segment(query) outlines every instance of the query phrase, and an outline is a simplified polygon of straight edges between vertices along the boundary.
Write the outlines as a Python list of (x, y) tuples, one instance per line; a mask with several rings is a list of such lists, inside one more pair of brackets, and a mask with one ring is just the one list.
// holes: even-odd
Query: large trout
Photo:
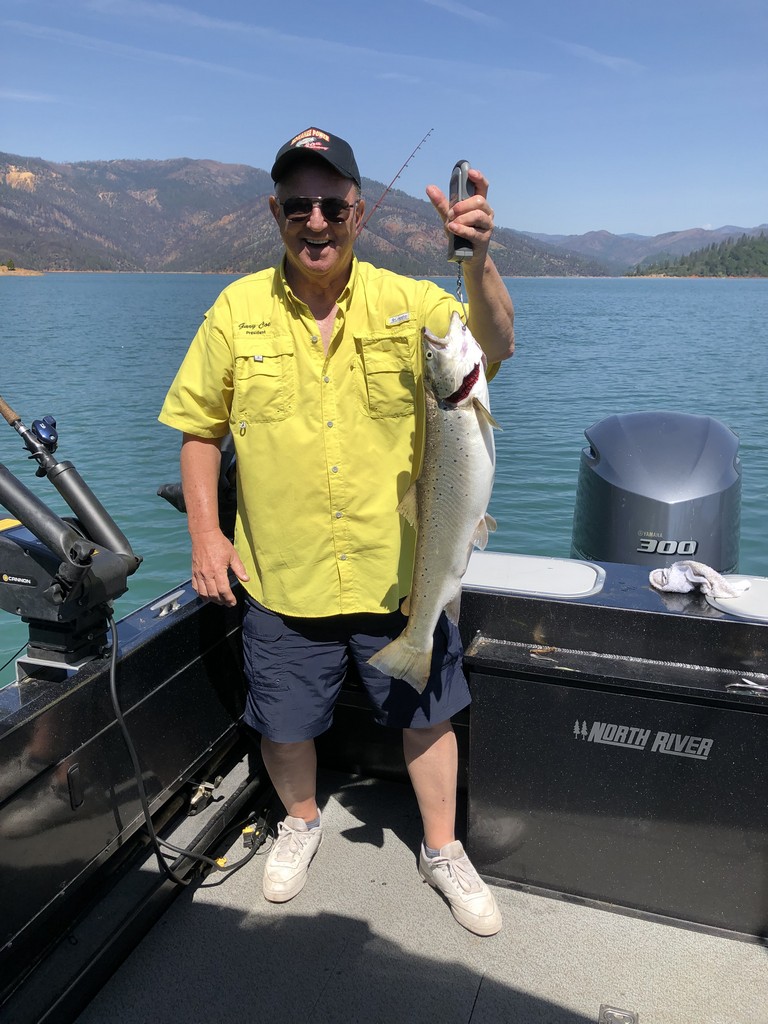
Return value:
[(484, 548), (496, 522), (486, 512), (493, 485), (495, 458), (493, 427), (498, 426), (490, 413), (484, 353), (457, 313), (453, 313), (447, 336), (441, 340), (425, 328), (423, 334), (426, 419), (425, 449), (421, 473), (398, 506), (398, 511), (417, 531), (413, 582), (410, 595), (408, 623), (402, 634), (369, 660), (380, 672), (406, 680), (420, 692), (425, 689), (430, 671), (434, 632), (443, 609), (454, 623), (458, 623), (462, 582), (473, 546)]

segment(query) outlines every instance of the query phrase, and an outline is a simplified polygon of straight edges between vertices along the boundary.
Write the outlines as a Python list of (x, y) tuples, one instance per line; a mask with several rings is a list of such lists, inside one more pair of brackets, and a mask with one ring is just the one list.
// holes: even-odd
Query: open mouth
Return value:
[(480, 364), (478, 363), (469, 374), (466, 375), (459, 389), (451, 395), (446, 398), (445, 401), (452, 404), (457, 404), (466, 399), (479, 379), (480, 369)]

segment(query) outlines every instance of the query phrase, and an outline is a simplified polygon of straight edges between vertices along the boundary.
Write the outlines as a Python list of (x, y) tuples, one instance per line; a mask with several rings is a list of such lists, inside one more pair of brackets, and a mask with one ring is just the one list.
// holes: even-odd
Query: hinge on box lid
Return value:
[(215, 789), (219, 787), (223, 781), (221, 776), (217, 776), (213, 782), (198, 782), (194, 780), (190, 780), (190, 784), (193, 788), (193, 792), (187, 813), (190, 816), (194, 815), (205, 809), (212, 800)]

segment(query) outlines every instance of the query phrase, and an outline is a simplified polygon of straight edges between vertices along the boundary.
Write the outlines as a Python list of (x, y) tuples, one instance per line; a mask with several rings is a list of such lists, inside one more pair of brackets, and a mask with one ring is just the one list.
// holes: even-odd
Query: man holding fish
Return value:
[[(348, 143), (326, 131), (310, 127), (280, 147), (273, 166), (274, 195), (268, 200), (286, 251), (280, 266), (238, 279), (224, 290), (207, 314), (166, 398), (160, 420), (184, 432), (180, 464), (192, 546), (193, 585), (202, 598), (234, 606), (230, 571), (246, 589), (243, 641), (248, 694), (243, 722), (260, 735), (263, 760), (287, 813), (265, 864), (263, 891), (268, 900), (281, 903), (298, 895), (323, 835), (317, 800), (315, 738), (330, 727), (336, 699), (350, 662), (354, 664), (381, 724), (402, 730), (405, 759), (425, 828), (418, 866), (422, 877), (444, 895), (456, 920), (475, 934), (490, 935), (501, 929), (501, 913), (455, 837), (457, 752), (451, 717), (470, 703), (457, 624), (461, 581), (473, 543), (483, 547), (493, 521), (485, 514), (493, 478), (492, 423), (484, 368), (513, 354), (513, 303), (487, 251), (494, 223), (486, 179), (475, 169), (468, 173), (476, 193), (451, 208), (442, 190), (430, 185), (426, 192), (449, 232), (473, 243), (474, 255), (463, 265), (473, 333), (461, 322), (462, 305), (437, 286), (359, 263), (352, 250), (366, 210), (357, 163)], [(234, 544), (219, 530), (217, 493), (221, 441), (231, 431), (237, 455), (238, 511)]]

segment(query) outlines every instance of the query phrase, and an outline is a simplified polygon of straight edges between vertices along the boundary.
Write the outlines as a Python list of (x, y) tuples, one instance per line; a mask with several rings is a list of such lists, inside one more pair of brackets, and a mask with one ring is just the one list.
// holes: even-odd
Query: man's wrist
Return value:
[(192, 539), (197, 539), (210, 534), (216, 534), (221, 533), (220, 525), (217, 523), (215, 524), (204, 525), (196, 524), (188, 524), (188, 531)]

